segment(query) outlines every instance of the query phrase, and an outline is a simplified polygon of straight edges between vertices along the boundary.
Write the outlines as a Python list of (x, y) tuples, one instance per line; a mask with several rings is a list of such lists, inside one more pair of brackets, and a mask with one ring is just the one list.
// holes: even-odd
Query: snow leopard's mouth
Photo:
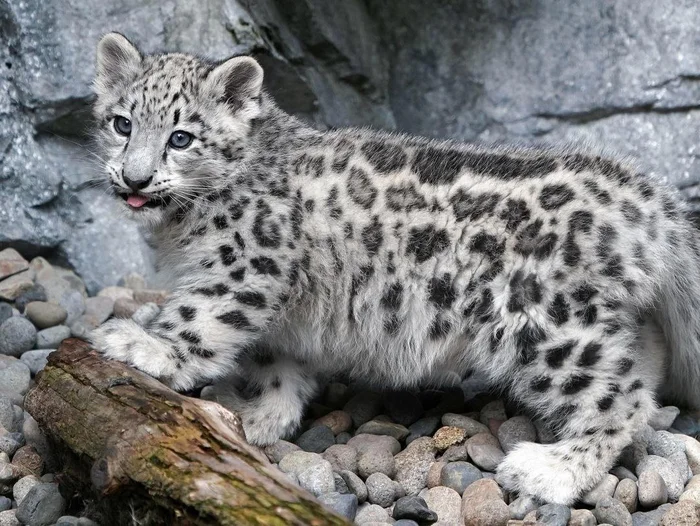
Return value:
[(133, 210), (144, 208), (165, 208), (171, 201), (171, 197), (168, 195), (146, 195), (135, 193), (118, 193), (119, 197), (126, 202), (127, 205)]

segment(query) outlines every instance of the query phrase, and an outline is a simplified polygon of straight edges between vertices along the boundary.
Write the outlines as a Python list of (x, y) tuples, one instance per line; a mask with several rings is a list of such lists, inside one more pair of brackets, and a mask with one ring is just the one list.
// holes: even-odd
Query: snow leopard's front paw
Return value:
[(96, 350), (102, 353), (105, 357), (128, 364), (174, 388), (178, 388), (173, 380), (176, 369), (176, 362), (171, 355), (169, 347), (157, 337), (151, 335), (141, 327), (131, 320), (119, 319), (112, 319), (91, 332), (90, 339)]
[(562, 459), (552, 445), (546, 445), (526, 442), (519, 445), (507, 455), (498, 467), (496, 479), (502, 487), (510, 491), (517, 492), (521, 495), (532, 495), (542, 501), (556, 504), (571, 505), (579, 496), (580, 491), (575, 476), (568, 470), (568, 463)]

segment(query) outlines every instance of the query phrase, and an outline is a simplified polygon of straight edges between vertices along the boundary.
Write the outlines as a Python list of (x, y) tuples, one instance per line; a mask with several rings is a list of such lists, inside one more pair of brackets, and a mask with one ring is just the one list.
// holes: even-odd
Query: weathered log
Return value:
[(68, 339), (50, 356), (46, 368), (38, 375), (36, 384), (26, 396), (25, 408), (34, 417), (57, 449), (65, 469), (60, 478), (64, 485), (84, 498), (96, 498), (100, 509), (110, 515), (109, 523), (117, 524), (134, 514), (143, 523), (195, 525), (204, 524), (239, 525), (343, 525), (349, 523), (324, 508), (312, 496), (285, 478), (256, 447), (246, 444), (239, 419), (217, 404), (180, 395), (154, 379), (121, 363), (105, 360), (81, 340)]

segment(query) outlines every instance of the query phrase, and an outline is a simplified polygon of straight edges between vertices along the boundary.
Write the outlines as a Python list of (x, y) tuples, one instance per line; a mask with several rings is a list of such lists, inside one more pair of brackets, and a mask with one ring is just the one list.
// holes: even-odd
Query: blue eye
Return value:
[(186, 132), (182, 131), (176, 131), (169, 137), (169, 145), (175, 148), (179, 149), (183, 149), (190, 145), (194, 136)]
[(120, 135), (129, 136), (132, 128), (132, 124), (130, 120), (122, 116), (117, 116), (114, 120), (114, 128)]

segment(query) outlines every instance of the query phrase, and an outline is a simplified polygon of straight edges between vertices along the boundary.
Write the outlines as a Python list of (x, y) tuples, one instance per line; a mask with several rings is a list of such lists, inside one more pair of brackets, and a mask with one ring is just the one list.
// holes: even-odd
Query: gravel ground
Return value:
[[(493, 396), (479, 380), (467, 380), (457, 389), (381, 393), (347, 382), (331, 382), (309, 408), (300, 433), (264, 449), (269, 459), (292, 480), (318, 497), (325, 505), (358, 524), (412, 526), (432, 524), (473, 526), (564, 525), (662, 526), (700, 524), (700, 444), (695, 438), (700, 431), (700, 414), (681, 412), (676, 407), (663, 407), (635, 443), (626, 449), (617, 466), (573, 508), (542, 504), (528, 496), (516, 496), (503, 491), (494, 480), (494, 470), (504, 455), (522, 440), (551, 441), (548, 431)], [(117, 286), (105, 288), (89, 298), (81, 278), (38, 257), (29, 262), (12, 249), (0, 250), (0, 526), (94, 525), (80, 505), (67, 502), (54, 479), (61, 470), (32, 416), (22, 410), (24, 397), (49, 355), (66, 336), (82, 337), (112, 316), (129, 317), (144, 325), (156, 315), (168, 292), (149, 288), (139, 275), (128, 275)], [(204, 388), (202, 397), (215, 398), (215, 389)]]

